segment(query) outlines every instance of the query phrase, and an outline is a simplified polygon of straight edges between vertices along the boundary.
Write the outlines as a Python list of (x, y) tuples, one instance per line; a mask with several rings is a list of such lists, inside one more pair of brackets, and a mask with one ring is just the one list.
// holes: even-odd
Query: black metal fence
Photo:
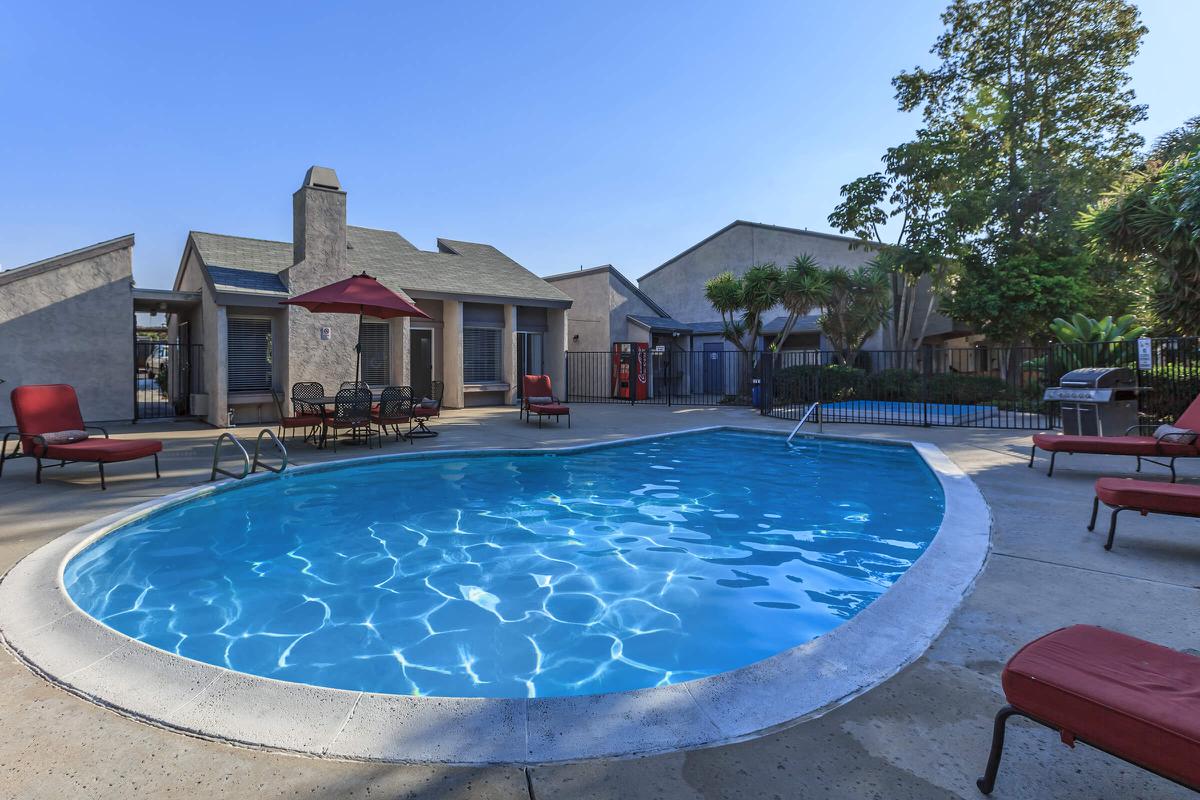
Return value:
[(135, 341), (134, 352), (134, 379), (135, 419), (167, 418), (191, 415), (190, 403), (192, 394), (203, 394), (202, 345), (187, 345), (148, 339)]
[(633, 350), (624, 353), (600, 352), (567, 352), (566, 357), (567, 385), (566, 398), (568, 402), (618, 403), (636, 403), (670, 405), (751, 405), (752, 378), (763, 355), (714, 349), (692, 351), (664, 348)]
[(765, 362), (762, 378), (762, 412), (779, 418), (799, 420), (811, 404), (820, 403), (815, 419), (832, 422), (1031, 429), (1047, 429), (1057, 424), (1057, 405), (1041, 401), (1046, 379), (1036, 362), (1045, 355), (1045, 348), (1010, 348), (1000, 351), (977, 348), (925, 348), (915, 351), (861, 351), (850, 367), (831, 352), (781, 353)]
[(674, 405), (753, 405), (773, 417), (798, 420), (812, 403), (820, 403), (818, 414), (824, 422), (867, 423), (1041, 430), (1058, 427), (1058, 403), (1042, 401), (1044, 389), (1057, 385), (1064, 373), (1083, 366), (1119, 366), (1134, 369), (1139, 387), (1139, 412), (1144, 422), (1173, 421), (1200, 392), (1200, 337), (1152, 339), (1147, 346), (1138, 342), (1020, 347), (922, 348), (915, 351), (864, 350), (847, 366), (837, 353), (816, 350), (750, 354), (711, 347), (703, 351), (637, 350), (628, 353), (576, 352), (567, 353), (567, 399), (574, 402), (643, 403)]

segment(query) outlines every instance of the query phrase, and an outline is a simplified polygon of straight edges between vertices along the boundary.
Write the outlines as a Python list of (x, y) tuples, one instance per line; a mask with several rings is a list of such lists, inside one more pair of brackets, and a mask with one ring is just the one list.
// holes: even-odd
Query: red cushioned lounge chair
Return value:
[(1087, 530), (1091, 531), (1095, 529), (1100, 502), (1113, 509), (1105, 549), (1110, 551), (1113, 545), (1118, 514), (1125, 510), (1136, 510), (1143, 516), (1153, 513), (1190, 517), (1200, 517), (1200, 486), (1106, 477), (1098, 479), (1094, 484), (1095, 495), (1091, 517)]
[[(1169, 442), (1153, 435), (1097, 436), (1061, 435), (1043, 432), (1034, 435), (1029, 467), (1033, 466), (1037, 450), (1041, 449), (1050, 453), (1050, 463), (1047, 475), (1052, 476), (1057, 452), (1134, 456), (1137, 460), (1137, 471), (1141, 471), (1142, 462), (1147, 461), (1170, 469), (1172, 482), (1176, 480), (1175, 464), (1176, 458), (1200, 457), (1200, 441), (1187, 444)], [(1200, 431), (1200, 395), (1189, 406), (1173, 425), (1178, 428)], [(1126, 433), (1139, 429), (1153, 429), (1158, 426), (1150, 423), (1130, 427)], [(1156, 458), (1168, 458), (1168, 462), (1157, 461)]]
[(536, 414), (539, 419), (539, 429), (542, 424), (542, 418), (546, 416), (554, 416), (557, 423), (562, 415), (568, 417), (568, 427), (571, 427), (570, 408), (554, 396), (549, 375), (523, 375), (522, 410), (528, 423), (531, 414)]
[(1072, 748), (1078, 740), (1188, 788), (1200, 791), (1200, 658), (1095, 626), (1076, 625), (1050, 633), (1024, 646), (1009, 661), (1002, 673), (1002, 684), (1007, 704), (996, 714), (991, 749), (985, 775), (976, 781), (981, 793), (991, 794), (999, 769), (1008, 717), (1019, 715), (1058, 731), (1063, 742)]
[[(40, 483), (44, 459), (58, 461), (60, 467), (70, 463), (95, 463), (99, 467), (102, 489), (106, 489), (104, 464), (133, 460), (149, 456), (154, 456), (156, 477), (160, 477), (157, 453), (162, 450), (162, 441), (110, 439), (103, 428), (84, 424), (75, 389), (65, 384), (19, 386), (11, 392), (11, 402), (18, 430), (6, 434), (0, 449), (0, 475), (5, 461), (24, 456), (36, 458), (36, 482)], [(104, 436), (76, 439), (68, 432), (81, 432), (98, 431)], [(11, 437), (17, 437), (12, 452), (8, 453), (8, 442)]]

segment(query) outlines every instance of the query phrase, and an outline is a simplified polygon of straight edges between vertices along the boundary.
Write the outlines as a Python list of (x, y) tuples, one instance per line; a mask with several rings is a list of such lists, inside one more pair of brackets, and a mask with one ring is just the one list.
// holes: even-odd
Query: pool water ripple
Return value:
[(788, 448), (775, 436), (717, 430), (578, 452), (391, 460), (288, 475), (185, 502), (125, 526), (85, 549), (66, 565), (66, 587), (80, 608), (115, 629), (165, 651), (247, 673), (320, 686), (385, 693), (480, 697), (539, 697), (598, 693), (672, 684), (737, 668), (808, 641), (850, 618), (886, 590), (923, 552), (942, 521), (943, 497), (937, 480), (912, 448), (805, 439)]

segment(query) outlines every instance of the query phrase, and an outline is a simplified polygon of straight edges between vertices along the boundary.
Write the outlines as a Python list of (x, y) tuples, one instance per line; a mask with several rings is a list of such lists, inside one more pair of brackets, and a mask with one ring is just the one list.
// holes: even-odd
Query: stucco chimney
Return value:
[(332, 281), (347, 277), (347, 227), (346, 197), (334, 170), (327, 167), (313, 166), (308, 169), (302, 185), (293, 195), (293, 266), (305, 261), (307, 275)]

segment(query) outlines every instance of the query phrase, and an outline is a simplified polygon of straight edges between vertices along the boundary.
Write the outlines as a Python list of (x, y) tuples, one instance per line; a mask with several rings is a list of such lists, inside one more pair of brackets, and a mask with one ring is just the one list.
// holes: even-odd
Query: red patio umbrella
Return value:
[(356, 383), (360, 377), (362, 320), (364, 315), (385, 319), (405, 316), (429, 319), (427, 314), (395, 292), (380, 284), (378, 279), (363, 273), (280, 302), (284, 304), (301, 306), (315, 313), (346, 313), (359, 315), (358, 340), (355, 345), (356, 359)]

